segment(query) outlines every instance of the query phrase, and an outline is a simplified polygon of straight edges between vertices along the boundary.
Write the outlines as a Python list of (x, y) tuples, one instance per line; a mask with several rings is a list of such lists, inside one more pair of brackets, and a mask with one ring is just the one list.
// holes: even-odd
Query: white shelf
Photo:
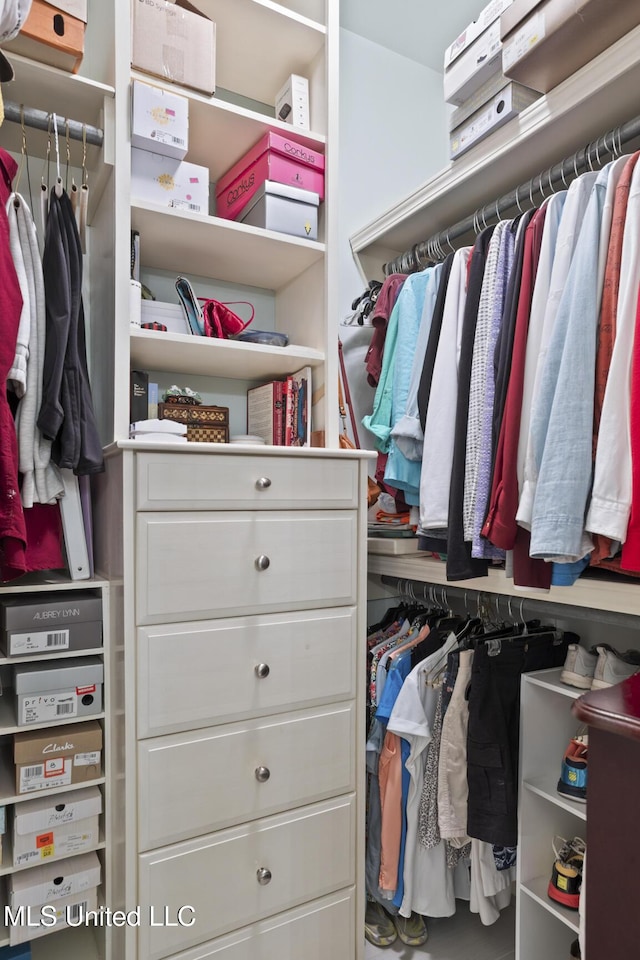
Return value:
[(316, 151), (324, 152), (326, 139), (324, 135), (301, 130), (274, 118), (215, 98), (211, 98), (175, 84), (168, 83), (138, 71), (132, 71), (132, 78), (184, 96), (189, 99), (189, 148), (187, 161), (208, 167), (211, 181), (216, 181), (230, 169), (265, 133), (272, 131), (295, 140)]
[(105, 651), (103, 647), (91, 649), (66, 651), (45, 654), (41, 653), (31, 655), (6, 657), (8, 656), (0, 656), (0, 666), (5, 665), (14, 665), (29, 662), (41, 662), (45, 663), (50, 661), (70, 658), (92, 656), (103, 656)]
[(99, 578), (77, 581), (71, 581), (62, 576), (49, 575), (44, 579), (32, 580), (27, 577), (13, 582), (13, 583), (0, 586), (0, 597), (19, 593), (44, 593), (94, 589), (106, 586), (109, 581)]
[(523, 781), (523, 786), (528, 790), (555, 805), (571, 813), (583, 821), (587, 821), (587, 805), (573, 800), (558, 793), (556, 789), (558, 777), (547, 776), (528, 781), (528, 780)]
[(354, 252), (383, 260), (409, 249), (414, 243), (424, 240), (453, 223), (568, 156), (608, 130), (636, 116), (639, 112), (637, 92), (640, 81), (640, 27), (637, 28), (541, 98), (459, 160), (453, 162), (415, 191), (354, 234), (350, 241)]
[(181, 273), (223, 279), (228, 282), (274, 290), (280, 289), (325, 255), (325, 244), (261, 229), (232, 221), (200, 214), (191, 214), (139, 201), (132, 203), (131, 226), (140, 232), (142, 267), (170, 270), (177, 276)]
[[(514, 597), (514, 610), (518, 610), (517, 603), (521, 600), (542, 600), (546, 602), (562, 604), (571, 607), (617, 612), (633, 615), (640, 615), (640, 592), (635, 584), (621, 581), (613, 576), (600, 579), (581, 577), (572, 587), (552, 587), (547, 591), (514, 587), (513, 581), (507, 578), (503, 570), (490, 568), (487, 576), (452, 583), (446, 579), (446, 563), (426, 555), (389, 557), (369, 555), (368, 567), (369, 573), (380, 574), (471, 591), (478, 591)], [(571, 695), (573, 688), (561, 686)], [(576, 696), (580, 696), (580, 691), (576, 691)]]
[(326, 34), (325, 26), (271, 0), (200, 0), (199, 9), (216, 22), (216, 85), (261, 102), (271, 104), (288, 75), (293, 73), (308, 76), (313, 62), (324, 46)]
[[(99, 960), (100, 956), (91, 928), (79, 927), (81, 928), (67, 928), (38, 937), (31, 942), (32, 960), (67, 960), (71, 957), (80, 957), (84, 960)], [(0, 930), (0, 947), (9, 945), (9, 936), (3, 926)]]
[(588, 691), (579, 689), (566, 684), (561, 681), (562, 668), (552, 668), (550, 669), (537, 671), (533, 673), (529, 673), (525, 675), (526, 681), (572, 699), (576, 699)]
[(519, 890), (529, 896), (549, 912), (571, 929), (577, 935), (579, 931), (578, 922), (578, 915), (577, 911), (572, 910), (549, 898), (547, 893), (549, 877), (538, 877), (521, 884)]
[(306, 365), (316, 367), (324, 362), (324, 353), (292, 344), (284, 348), (187, 335), (141, 330), (133, 332), (130, 339), (131, 363), (137, 368), (180, 373), (186, 375), (199, 375), (251, 380), (286, 376)]

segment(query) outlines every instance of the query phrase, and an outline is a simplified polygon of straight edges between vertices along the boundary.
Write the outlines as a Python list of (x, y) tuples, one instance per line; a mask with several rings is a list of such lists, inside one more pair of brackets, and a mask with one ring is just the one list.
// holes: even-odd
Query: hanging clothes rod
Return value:
[[(53, 121), (53, 115), (41, 110), (20, 105), (6, 100), (4, 104), (5, 119), (20, 125), (24, 119), (25, 126), (41, 130), (54, 132)], [(64, 138), (67, 134), (67, 125), (69, 138), (74, 140), (101, 147), (103, 143), (104, 135), (102, 129), (73, 120), (69, 120), (57, 115), (57, 127), (59, 136)]]
[(473, 214), (417, 244), (385, 265), (384, 272), (387, 276), (393, 273), (411, 273), (424, 268), (428, 262), (443, 260), (452, 249), (452, 242), (472, 232), (477, 234), (485, 227), (500, 220), (503, 215), (516, 209), (522, 212), (522, 203), (528, 201), (532, 207), (537, 206), (534, 195), (539, 194), (540, 200), (554, 192), (556, 187), (566, 188), (571, 180), (576, 178), (583, 172), (601, 167), (609, 157), (622, 154), (622, 145), (640, 137), (640, 115), (606, 133), (568, 157), (506, 194), (476, 210)]

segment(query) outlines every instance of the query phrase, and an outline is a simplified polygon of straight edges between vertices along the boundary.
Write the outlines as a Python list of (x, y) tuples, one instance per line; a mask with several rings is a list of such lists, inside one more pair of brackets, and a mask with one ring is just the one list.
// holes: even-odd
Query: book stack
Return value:
[(282, 380), (276, 380), (247, 390), (247, 433), (262, 438), (266, 444), (278, 446), (310, 446), (312, 378), (311, 368), (307, 366)]

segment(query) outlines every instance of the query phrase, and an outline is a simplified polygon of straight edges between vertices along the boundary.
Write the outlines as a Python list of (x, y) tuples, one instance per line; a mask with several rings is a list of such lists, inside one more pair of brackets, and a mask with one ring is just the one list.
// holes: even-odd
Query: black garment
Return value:
[(565, 660), (568, 644), (579, 640), (575, 634), (566, 633), (559, 639), (560, 634), (542, 633), (514, 639), (479, 643), (474, 653), (469, 699), (469, 721), (467, 743), (468, 813), (467, 832), (469, 836), (498, 846), (515, 846), (517, 841), (518, 759), (521, 673), (562, 666)]
[(467, 428), (471, 374), (478, 311), (489, 245), (495, 226), (491, 225), (481, 232), (476, 240), (471, 257), (467, 294), (464, 311), (458, 372), (458, 386), (448, 520), (447, 545), (447, 579), (452, 581), (489, 575), (487, 560), (471, 558), (471, 543), (464, 540), (463, 510)]
[(518, 222), (521, 226), (514, 250), (514, 258), (509, 276), (503, 309), (502, 321), (495, 347), (494, 358), (495, 385), (492, 432), (492, 455), (490, 476), (492, 477), (505, 403), (509, 379), (519, 295), (522, 275), (526, 229), (535, 211), (531, 210), (526, 212)]
[(426, 422), (426, 416), (433, 375), (435, 361), (442, 323), (446, 295), (454, 254), (450, 253), (444, 260), (440, 274), (439, 284), (425, 354), (417, 396), (420, 423), (424, 433)]
[(70, 199), (65, 192), (59, 197), (53, 188), (50, 197), (43, 260), (46, 306), (46, 339), (43, 378), (43, 399), (38, 418), (38, 425), (44, 436), (52, 441), (52, 458), (60, 467), (71, 469), (77, 474), (84, 475), (100, 472), (104, 469), (102, 450), (95, 419), (87, 371), (82, 284), (83, 264), (81, 244)]

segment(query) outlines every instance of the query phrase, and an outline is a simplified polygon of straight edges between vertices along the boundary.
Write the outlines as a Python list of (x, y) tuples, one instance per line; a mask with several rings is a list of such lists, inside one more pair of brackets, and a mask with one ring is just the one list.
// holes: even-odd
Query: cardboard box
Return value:
[(484, 83), (494, 74), (500, 72), (502, 67), (501, 54), (500, 21), (495, 21), (450, 67), (445, 73), (443, 80), (444, 98), (446, 102), (460, 106)]
[(266, 180), (244, 210), (240, 218), (243, 223), (312, 240), (317, 240), (319, 195), (311, 191), (303, 190)]
[(13, 866), (20, 866), (77, 854), (95, 847), (99, 842), (99, 817), (102, 812), (102, 794), (97, 786), (50, 797), (38, 797), (15, 806), (13, 822)]
[(49, 0), (50, 5), (80, 20), (86, 24), (88, 20), (88, 0)]
[(275, 117), (296, 127), (307, 130), (309, 129), (309, 87), (308, 78), (293, 74), (287, 78), (285, 83), (275, 98)]
[(104, 668), (103, 661), (96, 657), (60, 659), (46, 664), (36, 663), (26, 663), (15, 667), (14, 676), (17, 722), (19, 726), (49, 722), (54, 723), (78, 717), (89, 717), (102, 712)]
[(539, 98), (540, 94), (518, 84), (507, 81), (505, 86), (489, 103), (482, 107), (463, 124), (450, 134), (450, 153), (451, 159), (456, 159), (495, 130), (502, 126)]
[(249, 202), (267, 180), (318, 193), (321, 202), (324, 198), (324, 180), (325, 158), (323, 154), (306, 146), (293, 138), (288, 138), (272, 132), (264, 135), (216, 184), (217, 216), (230, 219), (238, 219)]
[(16, 38), (3, 45), (3, 49), (58, 68), (73, 73), (77, 72), (83, 59), (84, 47), (85, 24), (81, 19), (64, 12), (57, 7), (42, 0), (33, 0), (29, 15)]
[(201, 166), (135, 148), (131, 149), (131, 194), (133, 199), (158, 205), (208, 215), (209, 203), (209, 170)]
[(545, 0), (537, 4), (530, 0), (517, 0), (501, 18), (501, 31), (504, 42), (503, 51), (503, 71), (505, 75), (543, 93), (550, 90), (597, 56), (640, 23), (640, 4), (626, 0)]
[(16, 794), (34, 793), (43, 790), (54, 789), (71, 784), (80, 784), (100, 778), (102, 769), (102, 753), (103, 735), (100, 723), (94, 720), (83, 723), (63, 725), (50, 729), (27, 731), (14, 734), (14, 759), (16, 770)]
[[(101, 869), (100, 862), (95, 851), (57, 863), (46, 864), (10, 876), (7, 885), (8, 905), (14, 912), (22, 905), (28, 910), (29, 923), (34, 924), (41, 923), (40, 927), (23, 925), (9, 927), (10, 943), (17, 943), (58, 930), (68, 925), (68, 920), (80, 920), (84, 912), (97, 909), (97, 888), (101, 881)], [(51, 908), (42, 913), (44, 906)]]
[(212, 95), (215, 91), (215, 58), (216, 26), (210, 19), (186, 0), (178, 0), (174, 3), (166, 0), (136, 0), (133, 4), (132, 66), (142, 71), (172, 82)]
[(493, 23), (497, 20), (506, 9), (512, 4), (514, 0), (490, 0), (475, 20), (471, 22), (445, 51), (444, 62), (445, 70)]
[(15, 657), (37, 653), (42, 654), (101, 648), (102, 644), (102, 605), (100, 597), (76, 593), (43, 594), (37, 597), (30, 596), (14, 597), (0, 601), (0, 620), (2, 627), (2, 650), (7, 657)]
[(141, 81), (133, 80), (132, 87), (131, 127), (131, 142), (133, 147), (181, 160), (186, 156), (188, 149), (189, 121), (189, 100), (185, 97)]

